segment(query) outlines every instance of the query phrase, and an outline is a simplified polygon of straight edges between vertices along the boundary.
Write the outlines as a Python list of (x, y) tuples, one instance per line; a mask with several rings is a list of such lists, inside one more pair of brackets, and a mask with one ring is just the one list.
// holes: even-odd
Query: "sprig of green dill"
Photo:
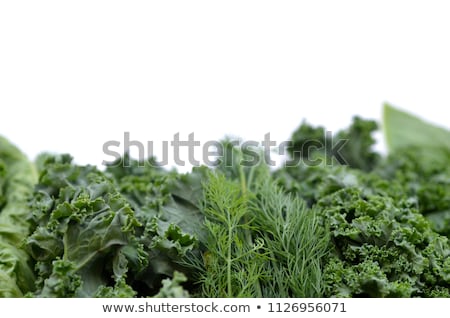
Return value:
[(262, 285), (265, 297), (319, 297), (323, 294), (322, 265), (323, 260), (328, 251), (329, 239), (327, 232), (321, 224), (315, 210), (309, 209), (301, 199), (284, 193), (273, 181), (267, 179), (258, 184), (255, 198), (252, 202), (253, 226), (258, 229), (259, 234), (270, 254), (270, 258), (266, 264), (266, 270), (272, 274), (265, 279)]
[(248, 195), (242, 195), (240, 184), (231, 180), (227, 180), (222, 173), (210, 173), (208, 181), (204, 188), (204, 198), (202, 209), (205, 216), (205, 225), (209, 233), (206, 245), (207, 252), (203, 256), (203, 264), (196, 264), (201, 274), (202, 287), (201, 296), (208, 297), (262, 297), (261, 293), (258, 289), (259, 281), (266, 273), (264, 264), (267, 259), (267, 253), (262, 239), (257, 239), (251, 245), (246, 237), (246, 231), (252, 231), (251, 222), (246, 217), (250, 212), (248, 206)]
[(254, 181), (251, 187), (247, 187), (243, 194), (242, 180), (229, 180), (220, 172), (212, 172), (204, 186), (204, 197), (202, 208), (205, 218), (205, 225), (210, 235), (205, 245), (207, 251), (203, 256), (202, 261), (195, 263), (200, 276), (201, 291), (199, 296), (206, 297), (320, 297), (323, 291), (322, 280), (322, 262), (328, 251), (329, 239), (314, 210), (309, 209), (302, 200), (285, 193), (271, 180), (265, 179), (263, 172)]

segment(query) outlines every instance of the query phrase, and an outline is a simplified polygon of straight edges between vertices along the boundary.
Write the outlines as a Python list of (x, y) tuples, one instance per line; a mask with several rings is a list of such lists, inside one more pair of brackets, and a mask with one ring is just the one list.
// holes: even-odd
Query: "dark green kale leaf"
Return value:
[(145, 270), (138, 274), (135, 278), (141, 290), (151, 294), (158, 292), (162, 280), (173, 275), (174, 271), (188, 274), (190, 269), (181, 264), (188, 253), (197, 252), (200, 243), (206, 235), (203, 226), (203, 220), (199, 206), (202, 195), (202, 188), (201, 184), (202, 176), (206, 172), (204, 168), (195, 169), (192, 173), (183, 175), (172, 171), (167, 171), (155, 165), (128, 159), (128, 165), (115, 163), (108, 167), (106, 172), (115, 178), (120, 193), (127, 199), (134, 211), (137, 219), (141, 225), (137, 230), (137, 235), (151, 261)]
[[(186, 253), (194, 248), (196, 243), (195, 231), (186, 232), (177, 224), (183, 224), (183, 218), (192, 219), (194, 207), (176, 203), (170, 192), (171, 182), (182, 184), (178, 179), (159, 169), (140, 167), (135, 163), (133, 167), (122, 166), (110, 167), (105, 173), (92, 166), (80, 166), (73, 164), (70, 156), (64, 155), (46, 158), (31, 204), (33, 231), (27, 240), (27, 249), (36, 263), (36, 270), (38, 274), (37, 289), (33, 295), (40, 297), (108, 297), (151, 296), (157, 294), (162, 286), (162, 280), (173, 276), (176, 269), (181, 269), (178, 264)], [(184, 221), (185, 224), (196, 224)]]
[(127, 201), (117, 192), (112, 181), (94, 167), (73, 165), (70, 156), (63, 155), (59, 157), (49, 157), (40, 176), (31, 205), (32, 215), (31, 220), (34, 225), (34, 230), (27, 240), (27, 249), (35, 261), (38, 274), (36, 297), (78, 297), (93, 296), (100, 287), (113, 285), (131, 273), (138, 272), (144, 269), (148, 261), (142, 245), (138, 241), (134, 232), (140, 225)]
[(347, 165), (353, 168), (365, 171), (371, 171), (378, 163), (381, 157), (373, 148), (375, 141), (373, 133), (377, 130), (378, 126), (376, 122), (372, 120), (366, 120), (359, 117), (355, 116), (352, 123), (348, 129), (342, 130), (334, 134), (326, 131), (324, 127), (314, 127), (305, 122), (293, 133), (290, 146), (287, 149), (292, 161), (290, 162), (301, 163), (311, 166), (326, 165)]
[(392, 184), (400, 185), (400, 190), (397, 186), (396, 192), (392, 188), (391, 194), (401, 193), (405, 196), (411, 197), (417, 199), (417, 208), (423, 214), (432, 222), (434, 230), (445, 235), (450, 236), (450, 152), (446, 162), (443, 157), (439, 161), (429, 165), (427, 160), (422, 160), (421, 154), (424, 148), (411, 147), (400, 150), (390, 154), (386, 160), (376, 170), (377, 173)]
[(378, 128), (376, 121), (363, 119), (357, 116), (355, 116), (352, 123), (349, 128), (338, 132), (334, 139), (335, 143), (341, 140), (347, 140), (340, 151), (340, 153), (350, 167), (366, 171), (371, 171), (378, 163), (381, 157), (373, 148), (376, 142), (373, 136), (373, 134)]
[(388, 197), (376, 195), (366, 196), (357, 188), (345, 188), (321, 199), (318, 204), (325, 222), (330, 228), (335, 253), (325, 268), (326, 296), (349, 297), (430, 297), (435, 293), (445, 291), (449, 297), (450, 279), (447, 267), (450, 261), (450, 247), (448, 239), (434, 232), (430, 224), (415, 208), (416, 202), (408, 200), (395, 201)]

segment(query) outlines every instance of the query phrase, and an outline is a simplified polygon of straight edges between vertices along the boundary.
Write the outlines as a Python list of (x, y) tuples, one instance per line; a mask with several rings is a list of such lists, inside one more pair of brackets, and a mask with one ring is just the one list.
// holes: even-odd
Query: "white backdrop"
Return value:
[(321, 124), (331, 131), (347, 126), (354, 114), (380, 120), (382, 103), (387, 102), (449, 128), (447, 110), (450, 105), (450, 10), (445, 1), (339, 1), (94, 1), (0, 1), (0, 133), (14, 142), (32, 158), (41, 151), (70, 152), (79, 163), (99, 164), (105, 157), (101, 146), (108, 140), (123, 140), (124, 131), (129, 131), (132, 138), (143, 142), (171, 140), (177, 131), (184, 138), (193, 131), (197, 140), (219, 139), (228, 133), (247, 139), (261, 140), (266, 132), (270, 132), (274, 140), (285, 141), (304, 118), (314, 124)]

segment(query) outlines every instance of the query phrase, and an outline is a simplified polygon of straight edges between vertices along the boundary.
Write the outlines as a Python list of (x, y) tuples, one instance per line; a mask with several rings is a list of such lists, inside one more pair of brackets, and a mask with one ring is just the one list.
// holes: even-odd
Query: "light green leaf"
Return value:
[(392, 152), (405, 148), (413, 146), (414, 147), (438, 148), (443, 147), (450, 149), (450, 131), (427, 122), (415, 116), (395, 108), (388, 104), (385, 104), (383, 117), (384, 132), (389, 151)]

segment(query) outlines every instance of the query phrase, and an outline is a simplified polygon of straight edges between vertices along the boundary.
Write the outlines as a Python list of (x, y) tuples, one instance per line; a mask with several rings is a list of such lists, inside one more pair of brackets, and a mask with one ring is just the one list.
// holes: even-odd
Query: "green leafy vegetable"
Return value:
[(450, 131), (444, 129), (425, 122), (418, 118), (394, 108), (386, 104), (384, 108), (384, 130), (390, 153), (387, 164), (380, 169), (390, 179), (400, 180), (403, 185), (405, 193), (418, 198), (418, 207), (421, 213), (425, 214), (432, 223), (435, 230), (440, 233), (450, 236)]
[[(38, 274), (37, 289), (34, 295), (41, 297), (75, 297), (152, 295), (159, 291), (162, 279), (172, 276), (178, 266), (176, 261), (195, 246), (196, 239), (190, 234), (186, 233), (167, 217), (183, 219), (183, 215), (176, 214), (192, 210), (177, 204), (167, 191), (170, 187), (163, 172), (146, 167), (140, 167), (135, 161), (131, 174), (120, 174), (119, 168), (110, 167), (111, 177), (91, 166), (79, 166), (72, 164), (70, 156), (48, 157), (36, 188), (31, 207), (34, 230), (27, 240), (27, 249), (35, 261)], [(157, 218), (162, 210), (175, 209), (163, 217)], [(192, 217), (193, 213), (184, 217)]]
[(29, 257), (26, 252), (22, 249), (22, 240), (29, 234), (29, 223), (26, 221), (29, 211), (27, 202), (32, 193), (33, 186), (37, 179), (35, 170), (26, 157), (13, 145), (0, 136), (0, 297), (20, 297), (25, 293), (34, 289), (34, 284), (35, 278), (29, 262)]
[[(359, 132), (360, 138), (350, 136), (363, 124), (356, 118), (351, 128), (336, 135), (343, 138), (348, 137), (348, 149), (363, 150), (352, 157), (352, 151), (343, 151), (344, 158), (364, 158), (363, 162), (366, 166), (354, 163), (349, 166), (313, 166), (303, 165), (283, 168), (274, 173), (285, 190), (305, 199), (309, 205), (315, 207), (330, 230), (332, 254), (325, 266), (324, 273), (325, 296), (352, 297), (450, 297), (449, 284), (450, 245), (446, 236), (450, 234), (449, 222), (450, 200), (450, 156), (448, 152), (449, 132), (425, 123), (410, 115), (385, 106), (384, 126), (388, 133), (389, 155), (386, 159), (371, 155), (370, 148), (374, 141), (370, 134), (374, 127), (368, 120), (365, 133)], [(304, 132), (310, 131), (311, 135), (302, 135), (303, 141), (317, 137), (317, 130), (300, 128)]]
[[(334, 254), (325, 268), (326, 294), (330, 296), (345, 297), (359, 297), (363, 296), (378, 297), (411, 297), (416, 296), (429, 297), (438, 290), (449, 288), (450, 278), (445, 269), (449, 261), (450, 249), (448, 239), (440, 236), (432, 230), (430, 225), (425, 219), (414, 207), (414, 202), (405, 201), (395, 202), (392, 199), (380, 196), (365, 196), (359, 190), (352, 188), (345, 188), (320, 200), (318, 204), (322, 211), (324, 217), (330, 225), (330, 230), (334, 247)], [(442, 247), (435, 249), (437, 243)], [(445, 295), (450, 297), (450, 292)]]
[(369, 171), (375, 167), (380, 159), (380, 155), (373, 150), (372, 148), (375, 143), (372, 133), (376, 130), (378, 126), (376, 122), (372, 120), (365, 120), (355, 115), (352, 123), (348, 129), (337, 132), (334, 136), (323, 127), (314, 127), (305, 122), (293, 133), (291, 145), (287, 150), (294, 162), (299, 162), (299, 157), (301, 162), (305, 163), (310, 166), (317, 166), (319, 161), (315, 159), (322, 159), (322, 163), (329, 165), (335, 165), (339, 164), (347, 165), (353, 168)]
[(384, 117), (383, 124), (385, 137), (390, 152), (395, 152), (410, 147), (419, 147), (430, 148), (436, 150), (439, 148), (444, 149), (450, 149), (450, 131), (440, 127), (431, 124), (424, 121), (419, 118), (390, 106), (389, 104), (384, 104)]
[(7, 140), (0, 138), (0, 297), (333, 297), (450, 297), (450, 132), (385, 104), (383, 126), (389, 151), (386, 157), (373, 150), (378, 123), (355, 116), (350, 126), (332, 135), (323, 127), (315, 127), (305, 122), (294, 132), (288, 150), (289, 160), (286, 165), (272, 170), (264, 163), (262, 150), (255, 147), (239, 148), (229, 139), (222, 141), (223, 156), (215, 167), (197, 167), (185, 175), (159, 167), (154, 158), (136, 162), (127, 154), (101, 171), (98, 167), (75, 165), (70, 155), (42, 154), (32, 163)]
[[(322, 271), (323, 261), (328, 252), (328, 237), (324, 227), (320, 223), (315, 211), (309, 210), (303, 200), (284, 193), (270, 177), (270, 171), (266, 166), (258, 165), (245, 169), (238, 165), (220, 165), (217, 172), (210, 174), (204, 186), (203, 212), (206, 220), (205, 224), (210, 234), (205, 243), (207, 251), (200, 260), (194, 260), (193, 264), (201, 274), (199, 280), (202, 288), (199, 296), (208, 297), (320, 297), (324, 289), (322, 282)], [(245, 158), (245, 154), (233, 148), (237, 159)]]
[(320, 225), (320, 220), (316, 215), (318, 211), (314, 209), (308, 209), (304, 201), (291, 195), (285, 194), (272, 180), (259, 180), (252, 204), (253, 216), (253, 225), (257, 233), (256, 237), (262, 240), (267, 248), (270, 257), (264, 264), (267, 273), (262, 283), (263, 297), (319, 297), (323, 295), (324, 287), (322, 273), (324, 260), (328, 253), (329, 237), (324, 226)]
[(250, 213), (248, 205), (248, 198), (241, 195), (241, 189), (238, 183), (228, 180), (221, 174), (210, 174), (208, 181), (205, 185), (205, 196), (202, 210), (205, 215), (205, 225), (209, 233), (205, 243), (207, 251), (203, 256), (202, 262), (193, 263), (201, 274), (202, 289), (201, 295), (207, 297), (253, 297), (262, 296), (259, 284), (259, 280), (264, 273), (263, 264), (265, 254), (263, 250), (264, 245), (262, 241), (251, 242), (248, 237), (251, 226), (248, 217)]

